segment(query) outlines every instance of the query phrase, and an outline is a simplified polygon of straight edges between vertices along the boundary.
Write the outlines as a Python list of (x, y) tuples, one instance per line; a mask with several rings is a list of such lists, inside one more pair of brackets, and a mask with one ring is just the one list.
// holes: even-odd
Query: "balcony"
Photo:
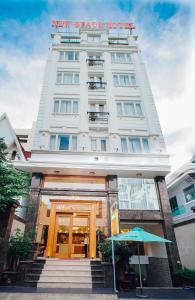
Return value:
[(96, 123), (94, 124), (98, 123), (103, 124), (108, 124), (108, 120), (109, 112), (87, 112), (89, 121), (91, 124)]
[(177, 207), (173, 209), (172, 210), (172, 216), (175, 217), (186, 213), (186, 209), (184, 205), (182, 205)]
[(106, 84), (108, 83), (100, 81), (94, 82), (96, 81), (89, 81), (91, 82), (87, 82), (88, 86), (89, 89), (92, 90), (101, 89), (105, 90)]
[(93, 67), (102, 67), (104, 63), (104, 60), (98, 59), (86, 59), (86, 60), (88, 64), (88, 66)]

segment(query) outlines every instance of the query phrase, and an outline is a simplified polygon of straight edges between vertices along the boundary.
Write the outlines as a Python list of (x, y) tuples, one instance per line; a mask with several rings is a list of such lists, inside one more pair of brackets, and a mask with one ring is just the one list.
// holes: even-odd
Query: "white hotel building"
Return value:
[[(142, 248), (143, 260), (143, 271), (148, 280), (148, 284), (159, 286), (171, 284), (170, 274), (175, 270), (178, 258), (173, 229), (170, 207), (164, 178), (170, 170), (169, 159), (165, 146), (154, 101), (145, 68), (137, 42), (137, 36), (126, 30), (126, 34), (113, 33), (107, 29), (91, 29), (83, 28), (75, 32), (56, 32), (51, 34), (51, 45), (47, 62), (43, 84), (31, 158), (27, 161), (15, 161), (15, 167), (32, 173), (31, 199), (28, 211), (26, 229), (36, 228), (36, 244), (35, 255), (60, 258), (95, 258), (98, 254), (96, 250), (96, 231), (100, 230), (108, 236), (111, 230), (111, 213), (113, 231), (117, 228), (117, 216), (120, 231), (124, 231), (136, 226), (142, 227), (147, 230), (165, 237), (173, 241), (170, 245), (158, 244), (144, 244)], [(136, 270), (136, 258), (132, 263)]]

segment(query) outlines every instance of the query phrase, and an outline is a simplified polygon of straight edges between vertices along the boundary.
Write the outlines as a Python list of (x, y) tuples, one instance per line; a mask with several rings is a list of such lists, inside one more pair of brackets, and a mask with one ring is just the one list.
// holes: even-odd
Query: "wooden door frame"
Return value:
[[(88, 215), (89, 215), (89, 257), (92, 258), (96, 258), (96, 205), (98, 201), (86, 201), (80, 200), (76, 201), (66, 200), (53, 200), (52, 198), (51, 203), (51, 207), (50, 218), (48, 234), (46, 252), (46, 257), (54, 257), (54, 249), (55, 239), (56, 225), (57, 214), (68, 214), (76, 212), (74, 206), (79, 205), (85, 205), (85, 206), (89, 205), (89, 209), (87, 210), (78, 211), (78, 213), (82, 213)], [(72, 207), (69, 207), (69, 210), (65, 207), (69, 205), (72, 205)], [(61, 210), (57, 208), (57, 205), (61, 206)]]

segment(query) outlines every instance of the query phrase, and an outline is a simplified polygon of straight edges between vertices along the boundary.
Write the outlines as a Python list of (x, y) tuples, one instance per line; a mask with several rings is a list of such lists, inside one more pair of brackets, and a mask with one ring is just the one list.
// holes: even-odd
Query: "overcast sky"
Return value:
[(175, 169), (188, 160), (195, 152), (195, 66), (195, 19), (194, 8), (195, 0), (169, 0), (165, 1), (149, 0), (40, 0), (0, 0), (0, 110), (0, 114), (6, 112), (14, 128), (30, 128), (37, 115), (44, 70), (50, 42), (49, 36), (52, 30), (51, 25), (51, 18), (74, 20), (128, 21), (136, 23), (136, 32), (139, 36), (139, 44), (148, 73), (163, 132), (165, 137), (172, 167)]

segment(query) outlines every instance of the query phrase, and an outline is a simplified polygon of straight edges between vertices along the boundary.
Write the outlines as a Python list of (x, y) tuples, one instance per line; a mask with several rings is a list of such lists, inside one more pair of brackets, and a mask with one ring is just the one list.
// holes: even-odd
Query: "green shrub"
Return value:
[(27, 258), (30, 250), (31, 250), (33, 243), (32, 239), (34, 234), (34, 232), (28, 233), (30, 234), (24, 233), (22, 233), (20, 229), (16, 229), (16, 231), (15, 235), (11, 236), (9, 244), (9, 252), (12, 256), (19, 257), (20, 260), (22, 260)]
[[(114, 242), (114, 246), (115, 260), (116, 263), (121, 261), (125, 261), (129, 259), (128, 258), (132, 256), (132, 252), (130, 248), (126, 242)], [(110, 241), (105, 241), (99, 244), (99, 249), (102, 255), (103, 260), (107, 262), (112, 262), (112, 242)]]
[(184, 267), (176, 273), (179, 277), (190, 279), (191, 279), (195, 280), (195, 269), (189, 269), (185, 267)]

